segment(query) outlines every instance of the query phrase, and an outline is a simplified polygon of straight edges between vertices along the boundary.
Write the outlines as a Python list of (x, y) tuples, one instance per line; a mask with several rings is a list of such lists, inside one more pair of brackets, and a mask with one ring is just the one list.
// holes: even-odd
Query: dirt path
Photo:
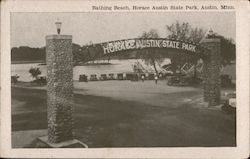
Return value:
[[(171, 87), (167, 85), (165, 81), (160, 81), (156, 84), (152, 81), (139, 82), (123, 81), (99, 81), (97, 82), (87, 82), (89, 83), (81, 82), (75, 82), (74, 85), (77, 93), (85, 95), (93, 95), (100, 96), (109, 97), (116, 100), (129, 101), (133, 101), (141, 103), (148, 104), (156, 106), (171, 107), (175, 107), (184, 103), (187, 98), (191, 98), (195, 95), (202, 96), (202, 90), (197, 88), (189, 87)], [(169, 94), (176, 94), (176, 96), (172, 96)], [(169, 99), (173, 97), (175, 99)]]

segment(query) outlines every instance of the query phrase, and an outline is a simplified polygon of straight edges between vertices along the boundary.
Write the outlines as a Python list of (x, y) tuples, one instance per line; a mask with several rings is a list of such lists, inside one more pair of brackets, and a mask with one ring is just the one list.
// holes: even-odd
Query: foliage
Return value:
[[(187, 22), (179, 23), (181, 22), (177, 21), (176, 22), (170, 25), (166, 25), (167, 33), (168, 33), (167, 38), (171, 39), (175, 39), (185, 41), (196, 43), (199, 43), (204, 36), (205, 36), (205, 32), (203, 29), (199, 28), (194, 28)], [(196, 56), (192, 56), (185, 54), (180, 55), (179, 53), (175, 53), (177, 54), (173, 54), (171, 58), (172, 69), (174, 72), (184, 64), (184, 63), (189, 62), (189, 63), (196, 64), (197, 60), (198, 60)]]
[(146, 38), (144, 39), (151, 38), (160, 38), (160, 37), (157, 30), (156, 29), (152, 29), (147, 32), (145, 30), (140, 37), (141, 38)]
[(37, 76), (41, 74), (41, 72), (39, 68), (30, 68), (29, 72), (33, 78), (37, 79), (39, 77)]
[(204, 36), (205, 35), (205, 31), (203, 29), (199, 28), (194, 28), (187, 22), (180, 23), (179, 21), (175, 21), (177, 22), (171, 25), (166, 25), (166, 28), (168, 33), (167, 38), (181, 40), (190, 42), (199, 43)]
[(73, 59), (74, 63), (77, 63), (83, 60), (82, 53), (82, 47), (80, 45), (73, 43), (72, 46)]
[(236, 60), (236, 48), (235, 44), (232, 39), (228, 39), (224, 37), (221, 37), (221, 54), (222, 64), (225, 65), (232, 63), (230, 62)]
[(221, 41), (221, 62), (223, 66), (224, 64), (224, 66), (231, 63), (231, 61), (237, 60), (236, 59), (236, 47), (235, 42), (231, 39), (229, 39), (215, 33), (213, 33), (208, 35), (208, 38), (219, 38)]
[[(46, 55), (45, 47), (39, 48), (33, 48), (26, 46), (22, 46), (18, 47), (13, 47), (11, 50), (11, 61), (45, 61)], [(99, 47), (94, 47), (94, 45), (91, 45), (81, 46), (78, 44), (73, 43), (72, 46), (73, 60), (75, 64), (82, 62), (86, 62), (89, 61), (94, 60), (99, 57), (100, 51), (98, 51)]]
[[(154, 49), (147, 49), (149, 48), (141, 50), (140, 50), (138, 54), (139, 58), (141, 58), (144, 62), (146, 65), (150, 65), (154, 67), (156, 73), (158, 76), (158, 70), (157, 72), (156, 64), (160, 65), (164, 60), (164, 58), (161, 53), (161, 52), (158, 51)], [(142, 38), (146, 39), (149, 38), (158, 38), (160, 37), (157, 31), (158, 30), (152, 29), (147, 32), (143, 32), (141, 36), (139, 37)]]
[(14, 61), (34, 61), (41, 60), (45, 61), (45, 47), (39, 48), (33, 48), (26, 46), (22, 46), (18, 47), (13, 47), (11, 50), (11, 60)]
[[(90, 61), (94, 61), (101, 57), (103, 54), (102, 55), (102, 50), (101, 45), (97, 44), (99, 45), (93, 45), (91, 42), (90, 44), (81, 46), (77, 44), (73, 44), (72, 48), (73, 48), (72, 50), (73, 54), (73, 60), (75, 64), (84, 63)], [(110, 60), (110, 58), (108, 57), (106, 58)]]

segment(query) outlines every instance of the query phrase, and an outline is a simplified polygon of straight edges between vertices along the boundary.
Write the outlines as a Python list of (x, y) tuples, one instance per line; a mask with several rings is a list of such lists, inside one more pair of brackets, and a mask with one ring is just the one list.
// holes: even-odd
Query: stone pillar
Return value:
[(47, 75), (47, 96), (48, 118), (48, 143), (58, 143), (66, 141), (74, 139), (73, 138), (72, 130), (73, 126), (72, 114), (73, 94), (73, 66), (72, 43), (72, 35), (47, 35), (46, 38), (46, 53)]
[(221, 56), (220, 57), (221, 51), (221, 46), (220, 39), (216, 38), (206, 38), (201, 41), (201, 44), (207, 48), (209, 48), (208, 49), (205, 54), (207, 55), (207, 57), (203, 59), (204, 63), (203, 72), (204, 82), (204, 101), (208, 102), (209, 106), (215, 106), (220, 104), (220, 95), (221, 97), (220, 90), (220, 85), (221, 81), (220, 76)]

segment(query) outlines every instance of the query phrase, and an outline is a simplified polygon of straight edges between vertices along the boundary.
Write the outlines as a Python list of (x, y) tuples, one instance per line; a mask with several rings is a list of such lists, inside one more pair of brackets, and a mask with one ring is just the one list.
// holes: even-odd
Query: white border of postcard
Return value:
[[(43, 0), (39, 1), (23, 0), (18, 1), (12, 0), (1, 1), (1, 117), (1, 142), (0, 153), (1, 157), (20, 158), (105, 158), (247, 158), (249, 150), (249, 3), (246, 1), (166, 1), (162, 0), (156, 1), (131, 1), (127, 0), (123, 1), (81, 1), (77, 0), (73, 1), (61, 0)], [(236, 14), (236, 48), (237, 55), (236, 59), (237, 69), (237, 139), (237, 147), (191, 147), (187, 148), (182, 147), (160, 148), (97, 148), (81, 149), (77, 148), (46, 149), (25, 148), (15, 149), (11, 149), (11, 103), (10, 80), (10, 13), (13, 12), (93, 12), (90, 7), (95, 4), (102, 5), (147, 5), (168, 5), (172, 4), (185, 6), (186, 5), (197, 5), (198, 7), (202, 5), (215, 5), (219, 7), (221, 5), (227, 5), (234, 6)], [(220, 9), (216, 12), (227, 12), (233, 10), (222, 10)], [(162, 11), (165, 12), (172, 12), (171, 10), (169, 11)], [(103, 11), (94, 11), (98, 13)], [(124, 11), (116, 11), (120, 13)]]

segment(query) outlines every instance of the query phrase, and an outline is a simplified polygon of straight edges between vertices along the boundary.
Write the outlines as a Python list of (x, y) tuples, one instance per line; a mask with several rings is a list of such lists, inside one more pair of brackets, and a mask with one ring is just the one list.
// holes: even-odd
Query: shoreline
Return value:
[(43, 60), (36, 60), (32, 61), (11, 61), (11, 64), (27, 64), (40, 63), (44, 63), (47, 61)]

